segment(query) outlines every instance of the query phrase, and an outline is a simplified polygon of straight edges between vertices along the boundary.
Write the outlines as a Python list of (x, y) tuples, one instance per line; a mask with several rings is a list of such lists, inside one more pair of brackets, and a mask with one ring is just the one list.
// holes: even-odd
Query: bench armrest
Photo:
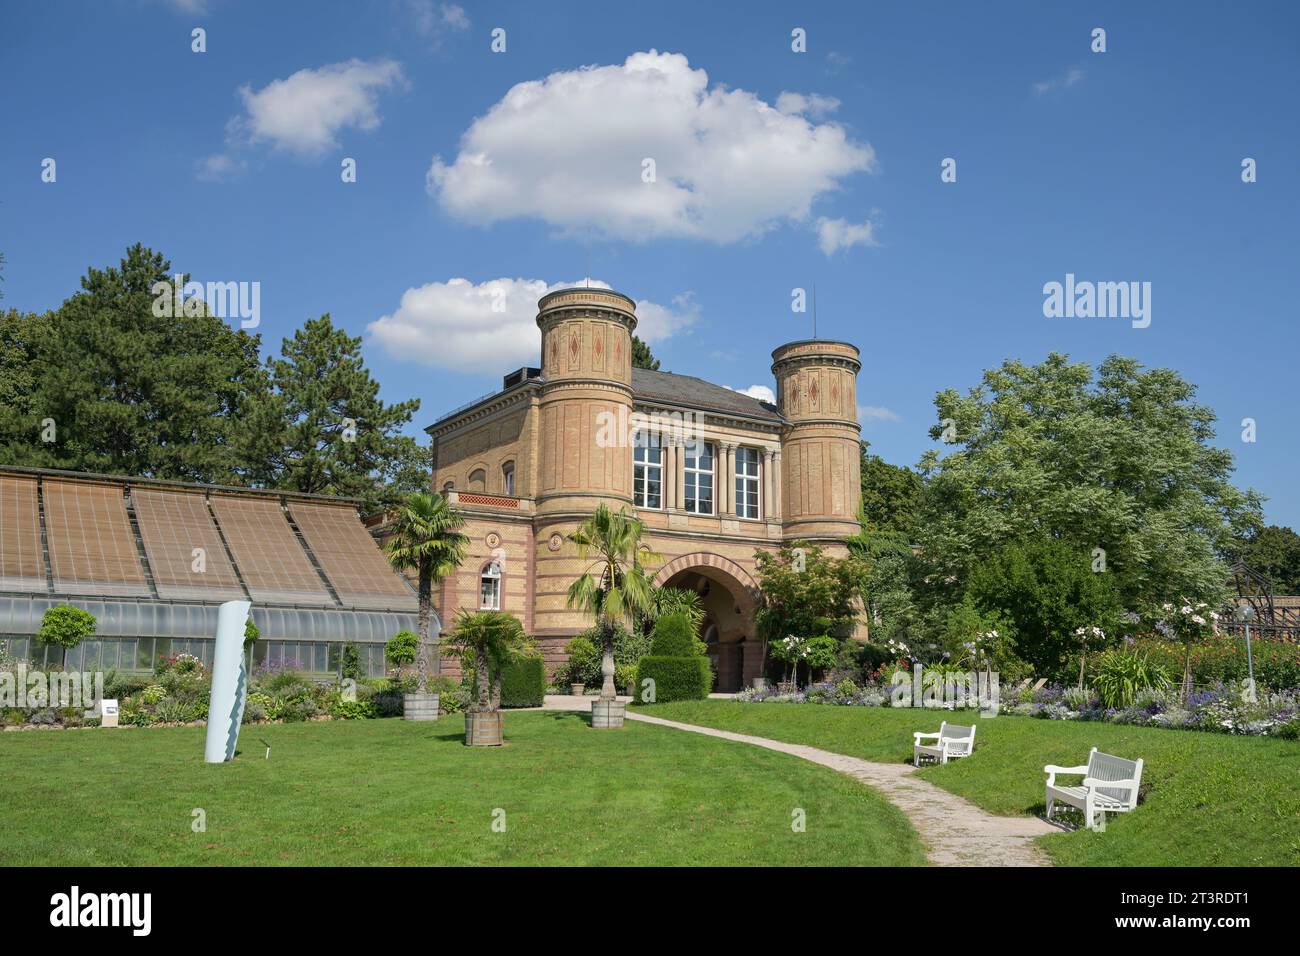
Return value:
[(1060, 773), (1075, 774), (1084, 774), (1089, 770), (1087, 765), (1072, 767), (1065, 767), (1054, 765), (1047, 765), (1043, 768), (1045, 773), (1054, 774)]
[(1057, 774), (1086, 774), (1088, 770), (1088, 765), (1072, 767), (1065, 767), (1054, 765), (1046, 765), (1043, 771), (1049, 775), (1046, 784), (1048, 787), (1055, 786), (1055, 778)]
[(937, 739), (941, 736), (938, 732), (930, 733), (914, 732), (914, 740), (919, 743), (922, 738), (933, 738)]

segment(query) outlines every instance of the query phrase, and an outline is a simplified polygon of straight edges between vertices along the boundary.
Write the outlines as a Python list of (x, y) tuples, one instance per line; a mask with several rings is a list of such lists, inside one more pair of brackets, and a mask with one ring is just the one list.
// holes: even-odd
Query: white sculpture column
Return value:
[(223, 603), (218, 610), (205, 748), (205, 763), (221, 763), (234, 758), (246, 698), (248, 677), (244, 650), (245, 628), (251, 606), (250, 602), (237, 600)]

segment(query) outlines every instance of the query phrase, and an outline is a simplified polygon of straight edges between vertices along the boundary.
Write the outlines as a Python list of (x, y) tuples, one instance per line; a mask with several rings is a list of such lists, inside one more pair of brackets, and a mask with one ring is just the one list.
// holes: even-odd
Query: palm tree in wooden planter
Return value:
[(450, 644), (463, 650), (466, 663), (473, 667), (475, 678), (475, 697), (465, 713), (465, 743), (469, 746), (498, 746), (503, 743), (501, 702), (501, 676), (506, 666), (527, 642), (522, 624), (511, 614), (498, 611), (462, 611), (458, 615), (455, 628), (450, 637)]
[(626, 507), (615, 512), (603, 504), (567, 539), (575, 544), (580, 558), (595, 557), (594, 563), (568, 587), (567, 605), (591, 614), (595, 617), (602, 644), (602, 691), (592, 708), (592, 727), (622, 727), (624, 706), (616, 700), (614, 642), (618, 624), (628, 624), (651, 608), (653, 587), (643, 565), (660, 561), (659, 554), (640, 548), (645, 525)]
[[(469, 543), (469, 538), (458, 530), (464, 525), (464, 517), (441, 495), (435, 492), (430, 494), (416, 493), (408, 496), (390, 524), (394, 535), (386, 550), (390, 562), (396, 569), (416, 572), (418, 596), (417, 633), (419, 641), (417, 693), (426, 693), (426, 665), (432, 602), (433, 584), (457, 568), (462, 561)], [(436, 645), (432, 657), (435, 677), (441, 671)]]

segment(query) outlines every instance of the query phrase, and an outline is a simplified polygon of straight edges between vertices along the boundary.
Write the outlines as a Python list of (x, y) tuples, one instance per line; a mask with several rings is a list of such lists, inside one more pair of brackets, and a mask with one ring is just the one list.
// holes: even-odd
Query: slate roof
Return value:
[(635, 368), (632, 371), (632, 386), (635, 400), (651, 403), (661, 402), (665, 404), (720, 413), (741, 415), (750, 418), (779, 423), (784, 421), (773, 405), (693, 376)]

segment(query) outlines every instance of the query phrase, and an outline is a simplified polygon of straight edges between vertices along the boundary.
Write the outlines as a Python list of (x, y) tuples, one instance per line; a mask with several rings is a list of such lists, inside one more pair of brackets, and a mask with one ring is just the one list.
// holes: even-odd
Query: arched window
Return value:
[(486, 566), (482, 573), (480, 583), (480, 610), (501, 610), (501, 570), (498, 562), (493, 561)]
[(502, 480), (503, 494), (509, 496), (515, 496), (515, 465), (513, 460), (502, 465)]
[(484, 469), (477, 469), (470, 473), (468, 481), (468, 489), (472, 492), (485, 492), (486, 475)]
[(454, 481), (446, 481), (442, 488), (442, 493), (444, 497), (448, 495), (455, 490), (455, 485)]

